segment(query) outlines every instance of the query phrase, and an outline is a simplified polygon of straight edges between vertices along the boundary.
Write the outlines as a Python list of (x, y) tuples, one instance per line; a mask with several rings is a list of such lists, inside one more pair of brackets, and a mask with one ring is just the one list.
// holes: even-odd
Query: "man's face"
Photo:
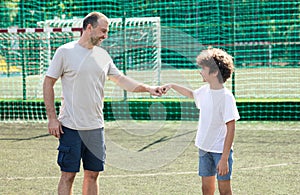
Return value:
[(99, 18), (97, 27), (94, 27), (96, 28), (91, 27), (90, 40), (92, 44), (92, 45), (96, 46), (100, 46), (104, 39), (108, 38), (108, 36), (109, 26), (107, 21), (103, 19), (100, 19)]

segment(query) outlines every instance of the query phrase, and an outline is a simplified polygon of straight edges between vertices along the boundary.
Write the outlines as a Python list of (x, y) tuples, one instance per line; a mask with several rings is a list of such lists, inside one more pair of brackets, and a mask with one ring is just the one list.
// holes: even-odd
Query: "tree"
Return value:
[(15, 20), (17, 15), (19, 11), (19, 1), (21, 0), (2, 0), (0, 6), (1, 11), (0, 14), (0, 23), (2, 28), (6, 28), (11, 26), (14, 25)]

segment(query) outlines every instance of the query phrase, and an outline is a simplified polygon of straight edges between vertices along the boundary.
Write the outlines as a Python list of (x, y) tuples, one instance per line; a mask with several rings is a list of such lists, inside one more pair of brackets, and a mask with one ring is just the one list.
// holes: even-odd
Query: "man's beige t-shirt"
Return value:
[(121, 74), (113, 62), (109, 54), (103, 49), (96, 46), (92, 49), (87, 49), (79, 45), (77, 41), (73, 41), (62, 46), (57, 49), (46, 74), (47, 76), (58, 79), (61, 76), (62, 90), (62, 103), (59, 116), (58, 118), (62, 125), (75, 130), (90, 130), (104, 127), (103, 107), (104, 93), (104, 85), (108, 75), (117, 75)]

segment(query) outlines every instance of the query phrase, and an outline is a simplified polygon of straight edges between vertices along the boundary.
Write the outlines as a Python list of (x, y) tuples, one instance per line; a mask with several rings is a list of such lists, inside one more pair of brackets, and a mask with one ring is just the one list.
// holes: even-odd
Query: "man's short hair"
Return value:
[(89, 23), (90, 24), (94, 27), (92, 28), (94, 28), (98, 26), (98, 20), (101, 19), (105, 19), (109, 24), (109, 19), (103, 14), (99, 12), (92, 12), (90, 13), (84, 18), (83, 23), (83, 30), (87, 30), (86, 29)]

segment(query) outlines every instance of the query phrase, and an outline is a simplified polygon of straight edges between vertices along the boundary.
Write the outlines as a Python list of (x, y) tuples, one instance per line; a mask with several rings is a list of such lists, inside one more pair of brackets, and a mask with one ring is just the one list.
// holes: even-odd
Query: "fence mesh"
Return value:
[[(65, 32), (32, 32), (36, 29), (51, 27), (65, 28), (70, 27), (80, 27), (79, 21), (87, 14), (92, 11), (98, 11), (105, 14), (114, 21), (120, 21), (112, 24), (108, 39), (102, 45), (110, 52), (118, 68), (131, 77), (146, 83), (156, 85), (174, 82), (196, 89), (203, 84), (197, 69), (195, 59), (201, 50), (210, 46), (222, 48), (235, 57), (235, 74), (225, 85), (235, 94), (243, 119), (252, 118), (258, 110), (261, 119), (268, 118), (269, 113), (276, 115), (275, 119), (290, 119), (299, 114), (300, 75), (299, 71), (300, 29), (300, 1), (242, 0), (228, 1), (176, 0), (172, 1), (90, 0), (81, 1), (77, 0), (26, 1), (22, 0), (9, 1), (3, 0), (0, 4), (0, 22), (1, 26), (0, 37), (0, 80), (1, 120), (7, 120), (13, 118), (26, 119), (38, 112), (39, 118), (44, 118), (44, 109), (42, 103), (42, 86), (43, 77), (56, 48), (65, 43), (79, 38), (81, 32), (69, 30)], [(107, 81), (106, 91), (107, 102), (113, 99), (133, 101), (146, 101), (153, 102), (158, 100), (172, 102), (165, 104), (167, 110), (173, 113), (173, 117), (179, 111), (185, 110), (189, 113), (194, 111), (193, 105), (181, 103), (178, 107), (177, 102), (185, 102), (189, 100), (172, 91), (162, 98), (155, 99), (147, 94), (137, 94), (125, 93)], [(139, 103), (131, 106), (143, 113), (143, 109), (148, 109), (147, 105)], [(133, 18), (149, 18), (138, 22), (129, 22)], [(60, 96), (59, 83), (56, 87), (57, 100)], [(8, 30), (4, 29), (27, 29), (22, 31)], [(284, 113), (282, 117), (276, 116), (280, 111)], [(153, 22), (150, 18), (158, 18), (158, 22)], [(23, 115), (24, 108), (28, 114)], [(128, 21), (125, 26), (122, 21)], [(122, 109), (123, 103), (118, 105)], [(260, 103), (267, 102), (266, 106)], [(280, 105), (273, 102), (281, 102)], [(261, 102), (256, 104), (250, 102)]]

